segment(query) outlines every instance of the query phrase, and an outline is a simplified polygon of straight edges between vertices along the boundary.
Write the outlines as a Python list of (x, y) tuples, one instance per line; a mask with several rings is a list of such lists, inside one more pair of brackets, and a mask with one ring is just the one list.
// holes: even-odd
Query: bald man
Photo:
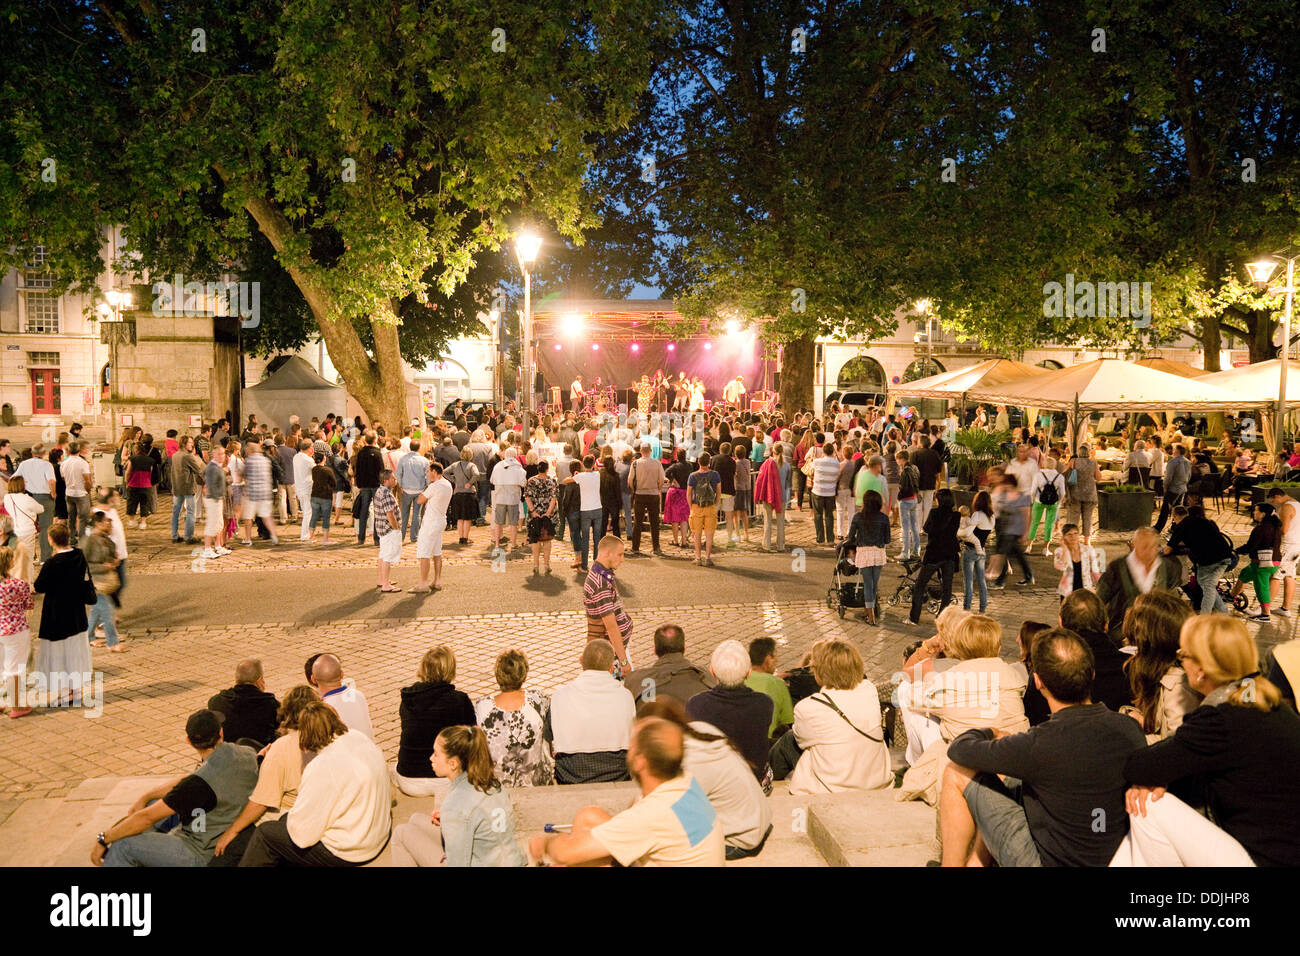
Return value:
[(1131, 550), (1126, 556), (1113, 559), (1097, 582), (1096, 593), (1106, 607), (1109, 637), (1117, 646), (1122, 644), (1122, 630), (1125, 613), (1139, 594), (1149, 593), (1158, 589), (1174, 591), (1179, 588), (1182, 578), (1182, 565), (1178, 559), (1160, 554), (1160, 538), (1152, 526), (1140, 527), (1133, 533)]
[(334, 654), (321, 654), (312, 666), (311, 678), (324, 702), (334, 709), (339, 716), (350, 729), (361, 731), (373, 740), (374, 733), (366, 698), (353, 681), (345, 680), (341, 663)]
[(208, 701), (208, 708), (224, 715), (222, 727), (223, 735), (229, 742), (256, 741), (258, 750), (275, 739), (278, 726), (278, 703), (274, 695), (266, 691), (262, 663), (256, 659), (247, 659), (237, 662), (234, 686), (215, 695)]
[(532, 836), (529, 845), (530, 856), (536, 860), (547, 858), (561, 865), (604, 865), (615, 859), (624, 866), (722, 866), (725, 858), (724, 837), (715, 812), (699, 782), (683, 770), (684, 740), (680, 725), (658, 717), (638, 721), (633, 727), (627, 758), (629, 772), (639, 785), (642, 799), (616, 816), (591, 805), (578, 811), (569, 834)]

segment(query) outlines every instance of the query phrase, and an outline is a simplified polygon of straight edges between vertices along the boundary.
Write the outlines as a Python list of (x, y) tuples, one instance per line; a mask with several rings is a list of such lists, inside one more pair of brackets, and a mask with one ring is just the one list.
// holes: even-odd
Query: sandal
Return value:
[(110, 648), (108, 650), (113, 653), (126, 653), (129, 649), (122, 643)]
[(380, 589), (382, 593), (400, 593), (403, 589), (399, 587), (386, 587), (388, 588), (381, 587)]
[(90, 647), (97, 648), (103, 648), (107, 647), (106, 640), (95, 640), (90, 643)]

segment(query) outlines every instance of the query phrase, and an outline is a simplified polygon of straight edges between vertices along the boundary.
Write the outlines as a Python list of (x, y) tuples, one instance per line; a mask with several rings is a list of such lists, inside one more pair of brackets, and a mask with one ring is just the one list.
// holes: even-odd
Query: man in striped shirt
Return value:
[(584, 607), (588, 620), (588, 640), (604, 639), (609, 641), (615, 651), (614, 676), (619, 679), (632, 670), (627, 648), (632, 628), (632, 622), (622, 603), (614, 577), (614, 572), (624, 560), (624, 540), (616, 536), (608, 535), (599, 541), (596, 558), (591, 566), (584, 583)]

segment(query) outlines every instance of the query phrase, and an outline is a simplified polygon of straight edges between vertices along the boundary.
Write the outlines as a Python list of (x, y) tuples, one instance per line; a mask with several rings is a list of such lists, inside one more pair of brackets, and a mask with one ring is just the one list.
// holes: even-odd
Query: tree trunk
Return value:
[[(1211, 315), (1201, 319), (1201, 342), (1203, 349), (1203, 363), (1206, 370), (1212, 372), (1221, 371), (1220, 356), (1222, 344), (1222, 335), (1218, 315)], [(1225, 425), (1223, 412), (1211, 412), (1206, 415), (1208, 435), (1219, 435), (1224, 429)]]
[(815, 340), (812, 336), (805, 336), (785, 344), (783, 350), (780, 390), (780, 399), (788, 414), (802, 409), (814, 409), (813, 383), (814, 377)]
[[(370, 422), (381, 421), (390, 432), (400, 435), (407, 416), (405, 401), (405, 380), (400, 354), (396, 306), (391, 303), (382, 304), (370, 318), (375, 344), (375, 358), (366, 352), (349, 317), (339, 313), (333, 297), (315, 274), (315, 268), (300, 263), (281, 260), (310, 307), (333, 363), (340, 373), (347, 390), (359, 403)], [(254, 197), (245, 202), (245, 207), (278, 254), (282, 255), (293, 232), (292, 225), (269, 199)]]

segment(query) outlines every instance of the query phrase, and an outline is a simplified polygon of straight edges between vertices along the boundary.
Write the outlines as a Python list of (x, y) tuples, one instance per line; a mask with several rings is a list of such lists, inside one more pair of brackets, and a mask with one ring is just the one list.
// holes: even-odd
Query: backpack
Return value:
[(1046, 481), (1042, 488), (1040, 489), (1038, 499), (1041, 504), (1049, 506), (1057, 504), (1059, 500), (1059, 493), (1055, 481), (1056, 479), (1054, 475), (1051, 480)]
[(916, 466), (909, 463), (900, 470), (899, 493), (900, 497), (912, 497), (919, 493), (919, 471)]
[(703, 508), (716, 507), (716, 490), (711, 478), (713, 471), (702, 473), (702, 480), (697, 481), (695, 488), (695, 495), (696, 499), (694, 503)]

